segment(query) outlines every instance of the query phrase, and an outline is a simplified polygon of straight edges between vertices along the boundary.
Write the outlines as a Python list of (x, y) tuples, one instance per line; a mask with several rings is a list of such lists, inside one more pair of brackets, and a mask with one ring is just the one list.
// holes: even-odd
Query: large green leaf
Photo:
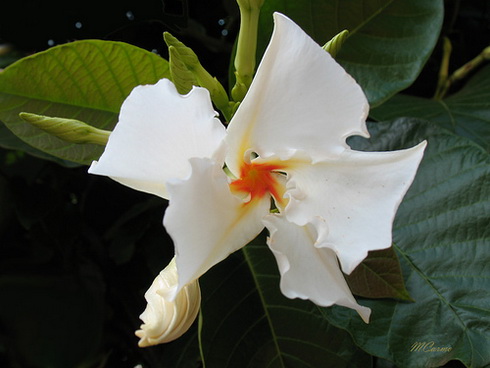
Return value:
[(0, 119), (15, 135), (39, 150), (60, 158), (84, 164), (89, 163), (101, 155), (103, 148), (92, 144), (78, 145), (68, 143), (43, 132), (21, 120), (17, 115), (21, 112), (29, 112), (43, 115), (77, 119), (103, 129), (111, 129), (117, 121), (117, 115), (122, 102), (134, 87), (141, 84), (151, 84), (164, 77), (169, 77), (168, 62), (157, 55), (139, 48), (120, 42), (88, 40), (65, 44), (20, 60), (10, 66), (0, 73)]
[(443, 18), (443, 0), (302, 0), (266, 0), (261, 13), (258, 50), (260, 55), (267, 45), (272, 29), (272, 11), (283, 12), (295, 21), (321, 45), (346, 28), (350, 31), (350, 35), (336, 58), (357, 81), (363, 88), (372, 106), (380, 103), (411, 84), (415, 80), (433, 49), (439, 34)]
[[(330, 322), (349, 331), (358, 345), (371, 354), (390, 360), (400, 367), (438, 367), (453, 359), (459, 360), (469, 367), (483, 367), (490, 364), (490, 229), (490, 162), (488, 153), (468, 139), (456, 136), (447, 131), (417, 120), (401, 119), (393, 122), (371, 125), (372, 143), (362, 140), (351, 140), (357, 147), (368, 150), (388, 150), (411, 146), (427, 138), (428, 146), (416, 178), (399, 209), (394, 226), (395, 248), (399, 255), (407, 289), (415, 302), (410, 303), (387, 300), (367, 300), (362, 302), (373, 310), (371, 323), (367, 325), (356, 319), (351, 311), (336, 307), (322, 310)], [(413, 345), (417, 343), (430, 344), (418, 350)], [(440, 347), (440, 351), (427, 350)]]
[(488, 151), (490, 151), (490, 66), (489, 64), (472, 77), (466, 85), (458, 92), (442, 100), (428, 99), (405, 95), (397, 95), (379, 107), (371, 111), (371, 116), (378, 120), (386, 120), (401, 116), (414, 117), (427, 119), (459, 135), (470, 138)]
[(208, 272), (201, 280), (203, 299), (202, 306), (201, 345), (203, 358), (206, 368), (230, 368), (251, 367), (286, 368), (351, 367), (368, 368), (372, 366), (371, 358), (355, 346), (347, 333), (329, 324), (313, 303), (307, 301), (286, 299), (279, 291), (279, 275), (273, 255), (265, 244), (265, 239), (261, 237)]

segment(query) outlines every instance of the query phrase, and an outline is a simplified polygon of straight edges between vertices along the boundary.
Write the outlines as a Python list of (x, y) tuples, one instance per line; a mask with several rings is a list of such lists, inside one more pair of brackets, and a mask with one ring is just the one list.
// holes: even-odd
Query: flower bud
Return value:
[(349, 31), (348, 30), (344, 30), (342, 31), (336, 35), (322, 47), (325, 51), (329, 52), (331, 56), (335, 58), (337, 54), (340, 50), (342, 46), (347, 39), (349, 35)]
[(23, 112), (22, 111), (19, 115), (23, 120), (38, 128), (43, 130), (48, 133), (61, 139), (68, 142), (80, 144), (86, 144), (91, 143), (105, 146), (111, 133), (112, 132), (96, 128), (81, 121), (73, 119), (46, 116)]
[[(179, 93), (188, 92), (191, 88), (193, 84), (206, 88), (210, 93), (212, 101), (221, 111), (226, 119), (231, 119), (230, 111), (231, 107), (226, 91), (220, 82), (207, 71), (203, 67), (194, 51), (185, 45), (169, 33), (165, 31), (164, 40), (169, 48), (171, 75), (172, 73), (172, 80), (176, 86)], [(182, 81), (185, 81), (186, 86), (182, 86)]]
[(200, 307), (201, 295), (198, 279), (187, 285), (171, 300), (171, 298), (178, 284), (178, 275), (175, 261), (175, 257), (169, 264), (155, 279), (151, 286), (145, 294), (145, 298), (148, 303), (144, 312), (140, 315), (140, 319), (144, 322), (135, 333), (140, 339), (138, 343), (139, 347), (144, 347), (172, 341), (178, 338), (182, 335), (189, 329), (196, 317)]

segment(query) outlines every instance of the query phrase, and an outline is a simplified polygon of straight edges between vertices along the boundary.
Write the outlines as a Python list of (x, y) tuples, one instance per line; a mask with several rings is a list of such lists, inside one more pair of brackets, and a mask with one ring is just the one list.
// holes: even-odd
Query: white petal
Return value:
[(392, 242), (392, 225), (397, 209), (413, 180), (427, 143), (423, 142), (410, 149), (391, 152), (363, 152), (348, 150), (341, 155), (338, 161), (325, 161), (310, 165), (299, 165), (289, 172), (292, 178), (288, 181), (286, 195), (291, 198), (285, 211), (287, 218), (301, 226), (306, 225), (315, 215), (325, 219), (328, 229), (326, 245), (336, 252), (345, 273), (349, 274), (367, 255), (367, 251), (389, 248)]
[(187, 95), (183, 96), (178, 93), (171, 81), (162, 78), (157, 84), (136, 87), (122, 105), (118, 123), (111, 134), (105, 150), (98, 162), (94, 162), (88, 172), (108, 176), (130, 187), (167, 198), (165, 184), (168, 179), (185, 177), (190, 173), (189, 157), (215, 157), (219, 151), (226, 133), (224, 127), (217, 118), (212, 106), (208, 90), (196, 87)]
[(283, 15), (274, 13), (275, 28), (270, 42), (250, 89), (229, 125), (227, 140), (230, 150), (226, 161), (233, 173), (238, 173), (239, 163), (248, 149), (266, 158), (274, 153), (280, 157), (288, 156), (291, 150), (305, 150), (315, 161), (341, 152), (348, 147), (345, 142), (346, 137), (357, 134), (368, 136), (365, 121), (369, 107), (365, 96), (360, 87), (331, 56), (309, 37), (299, 26)]
[(289, 222), (281, 215), (269, 215), (264, 219), (264, 223), (270, 232), (269, 245), (276, 258), (281, 276), (280, 287), (283, 294), (290, 298), (308, 299), (320, 306), (330, 306), (334, 304), (345, 306), (356, 310), (367, 324), (369, 320), (370, 309), (359, 305), (353, 296), (340, 269), (335, 253), (330, 248), (317, 248), (323, 236), (316, 231), (323, 226), (317, 223), (323, 221), (319, 218), (313, 219), (315, 225), (309, 223), (304, 226), (299, 226)]
[(265, 196), (261, 199), (245, 203), (230, 192), (228, 181), (220, 165), (208, 159), (191, 159), (192, 173), (187, 180), (177, 180), (168, 184), (168, 190), (170, 194), (170, 201), (164, 219), (164, 225), (174, 241), (177, 266), (179, 273), (179, 288), (197, 278), (213, 266), (254, 239), (263, 228), (261, 220), (268, 212), (270, 207), (270, 196)]
[(151, 286), (145, 294), (145, 298), (148, 303), (145, 311), (141, 314), (140, 319), (144, 322), (136, 333), (140, 340), (138, 344), (140, 347), (144, 347), (172, 341), (176, 339), (186, 332), (192, 324), (195, 319), (200, 308), (201, 295), (199, 285), (197, 280), (185, 286), (176, 296), (172, 302), (165, 296), (176, 289), (178, 282), (178, 276), (174, 258), (169, 264), (155, 279)]

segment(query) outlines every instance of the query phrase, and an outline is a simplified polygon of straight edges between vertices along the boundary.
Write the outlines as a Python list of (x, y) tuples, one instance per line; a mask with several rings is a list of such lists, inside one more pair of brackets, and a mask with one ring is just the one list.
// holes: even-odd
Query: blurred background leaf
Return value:
[(0, 277), (0, 292), (2, 299), (0, 306), (0, 319), (2, 323), (2, 327), (8, 334), (10, 339), (15, 339), (16, 349), (10, 352), (19, 356), (26, 366), (47, 367), (72, 367), (77, 365), (88, 357), (96, 354), (101, 343), (104, 318), (104, 307), (103, 298), (105, 285), (100, 278), (100, 272), (94, 268), (88, 267), (85, 274), (81, 274), (79, 280), (73, 279), (73, 275), (62, 275), (30, 277)]

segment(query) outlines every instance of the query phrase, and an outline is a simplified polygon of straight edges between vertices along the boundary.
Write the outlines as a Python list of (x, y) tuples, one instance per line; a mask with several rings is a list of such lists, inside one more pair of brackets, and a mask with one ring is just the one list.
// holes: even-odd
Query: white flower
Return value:
[(174, 258), (168, 266), (157, 276), (149, 289), (145, 294), (145, 298), (148, 304), (145, 310), (140, 317), (144, 323), (141, 325), (140, 330), (136, 331), (136, 335), (140, 338), (139, 347), (145, 347), (157, 344), (169, 342), (175, 340), (188, 330), (195, 319), (200, 308), (201, 295), (198, 281), (196, 280), (186, 285), (177, 295), (173, 301), (169, 301), (167, 295), (173, 292), (178, 283), (178, 276)]
[(425, 147), (425, 141), (412, 149), (392, 152), (362, 152), (351, 150), (345, 139), (352, 135), (369, 136), (365, 123), (368, 112), (368, 103), (360, 87), (327, 53), (287, 17), (276, 13), (273, 35), (249, 91), (226, 130), (217, 118), (206, 89), (196, 87), (186, 96), (179, 95), (171, 81), (163, 80), (154, 85), (136, 87), (123, 104), (119, 121), (100, 160), (89, 169), (91, 173), (108, 176), (130, 187), (170, 199), (163, 223), (175, 244), (178, 285), (168, 300), (172, 300), (186, 285), (195, 281), (213, 266), (255, 238), (265, 226), (270, 232), (268, 243), (277, 260), (281, 275), (280, 288), (286, 297), (308, 299), (321, 306), (337, 304), (355, 309), (367, 323), (371, 310), (357, 304), (347, 285), (341, 270), (348, 274), (366, 257), (368, 251), (391, 247), (392, 224), (397, 208), (414, 177)]

